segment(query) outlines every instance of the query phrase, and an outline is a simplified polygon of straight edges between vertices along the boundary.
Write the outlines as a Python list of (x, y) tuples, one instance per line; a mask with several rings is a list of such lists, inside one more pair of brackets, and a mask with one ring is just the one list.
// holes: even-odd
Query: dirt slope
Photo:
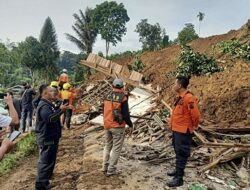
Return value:
[[(246, 63), (241, 60), (235, 59), (227, 55), (222, 55), (216, 47), (216, 44), (222, 41), (226, 41), (232, 39), (238, 39), (244, 43), (250, 40), (250, 20), (238, 30), (231, 31), (226, 34), (211, 36), (212, 37), (198, 39), (190, 43), (191, 47), (196, 51), (203, 53), (209, 56), (213, 56), (224, 69), (223, 72), (216, 73), (211, 76), (192, 77), (190, 84), (190, 90), (198, 97), (202, 112), (203, 124), (211, 125), (220, 125), (220, 127), (239, 127), (250, 126), (250, 63)], [(152, 83), (155, 88), (158, 85), (163, 88), (166, 88), (163, 93), (162, 94), (162, 98), (169, 103), (172, 103), (174, 94), (172, 91), (171, 87), (166, 87), (172, 84), (176, 80), (172, 77), (166, 77), (167, 73), (176, 69), (176, 62), (180, 53), (180, 46), (173, 46), (162, 50), (154, 52), (147, 52), (142, 54), (141, 60), (146, 66), (143, 73), (147, 83)]]

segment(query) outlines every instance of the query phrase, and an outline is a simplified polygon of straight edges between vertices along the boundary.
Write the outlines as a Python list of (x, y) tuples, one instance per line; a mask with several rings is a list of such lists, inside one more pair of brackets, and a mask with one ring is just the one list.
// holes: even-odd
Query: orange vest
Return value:
[(175, 104), (175, 108), (173, 110), (171, 118), (171, 127), (172, 131), (174, 131), (182, 133), (187, 133), (188, 128), (191, 134), (192, 132), (193, 134), (194, 129), (198, 128), (200, 117), (200, 113), (198, 108), (198, 104), (196, 99), (190, 92), (186, 91), (184, 93), (180, 94)]
[(121, 124), (120, 124), (114, 120), (114, 117), (113, 110), (119, 110), (121, 113), (121, 106), (123, 102), (127, 100), (127, 99), (126, 95), (124, 91), (119, 89), (113, 89), (113, 92), (109, 95), (108, 96), (104, 102), (104, 127), (105, 129), (114, 128), (118, 128), (125, 127), (126, 124), (124, 120)]
[(69, 100), (69, 105), (73, 105), (73, 100), (76, 98), (76, 94), (71, 92), (67, 90), (64, 90), (60, 91), (59, 97), (63, 100)]
[(59, 78), (59, 82), (64, 82), (65, 83), (69, 82), (68, 75), (69, 74), (63, 73), (62, 73)]

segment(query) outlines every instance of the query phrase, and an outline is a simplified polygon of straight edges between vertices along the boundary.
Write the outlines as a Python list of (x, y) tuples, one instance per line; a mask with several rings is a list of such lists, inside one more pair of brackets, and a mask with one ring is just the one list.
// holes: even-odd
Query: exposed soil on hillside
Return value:
[[(220, 66), (224, 68), (224, 71), (208, 76), (193, 77), (190, 82), (190, 89), (195, 95), (198, 98), (202, 113), (203, 124), (220, 126), (221, 127), (242, 127), (250, 125), (250, 64), (238, 59), (235, 59), (227, 55), (222, 55), (216, 45), (220, 42), (233, 39), (237, 39), (244, 43), (250, 40), (250, 20), (238, 30), (232, 30), (226, 34), (213, 36), (206, 38), (197, 39), (190, 43), (190, 46), (196, 51), (214, 57)], [(181, 49), (179, 46), (172, 46), (156, 52), (146, 52), (142, 54), (141, 59), (146, 66), (143, 72), (144, 77), (146, 82), (152, 84), (155, 89), (158, 85), (165, 90), (162, 94), (162, 98), (169, 103), (173, 102), (174, 92), (173, 94), (171, 84), (175, 81), (174, 77), (167, 77), (167, 73), (175, 70), (177, 65), (176, 65)]]

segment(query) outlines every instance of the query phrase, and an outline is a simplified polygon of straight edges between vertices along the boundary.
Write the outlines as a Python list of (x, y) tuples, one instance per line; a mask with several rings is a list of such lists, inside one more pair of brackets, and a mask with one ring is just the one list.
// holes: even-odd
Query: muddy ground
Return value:
[[(52, 183), (55, 185), (54, 190), (109, 190), (113, 189), (130, 190), (150, 190), (155, 189), (164, 190), (163, 186), (166, 181), (170, 180), (170, 178), (166, 176), (166, 172), (174, 163), (174, 159), (159, 165), (153, 165), (140, 161), (127, 158), (122, 156), (118, 165), (118, 167), (122, 172), (120, 176), (106, 177), (101, 171), (102, 156), (103, 144), (103, 131), (96, 131), (86, 134), (83, 133), (88, 126), (74, 126), (73, 130), (63, 130), (63, 138), (61, 139), (57, 162)], [(37, 161), (38, 155), (34, 155), (24, 160), (22, 164), (14, 170), (9, 175), (0, 177), (0, 190), (33, 190), (35, 181)], [(230, 188), (211, 181), (206, 178), (202, 178), (197, 172), (198, 167), (194, 165), (190, 162), (186, 171), (185, 186), (176, 189), (187, 189), (192, 182), (205, 184), (212, 189), (230, 189)], [(221, 169), (217, 171), (214, 169), (214, 174), (219, 175), (223, 173), (223, 179), (234, 178)], [(127, 139), (122, 153), (130, 150), (132, 145)]]

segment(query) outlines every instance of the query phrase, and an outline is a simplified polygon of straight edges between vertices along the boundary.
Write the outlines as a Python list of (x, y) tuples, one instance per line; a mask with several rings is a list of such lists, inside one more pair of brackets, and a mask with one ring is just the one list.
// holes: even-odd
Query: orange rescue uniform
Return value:
[(199, 124), (200, 117), (200, 113), (198, 107), (197, 99), (195, 98), (193, 94), (188, 91), (186, 91), (178, 95), (177, 99), (175, 103), (175, 107), (172, 114), (170, 122), (172, 131), (183, 133), (187, 133), (188, 128), (191, 134), (195, 130), (193, 129), (197, 129)]
[(76, 97), (76, 93), (71, 92), (68, 90), (62, 90), (59, 95), (59, 97), (63, 100), (69, 100), (69, 105), (73, 105), (73, 102)]
[(118, 122), (114, 121), (113, 111), (114, 109), (119, 110), (120, 110), (121, 113), (121, 107), (123, 102), (127, 101), (127, 97), (126, 92), (120, 89), (113, 89), (113, 93), (112, 94), (108, 96), (106, 100), (104, 100), (104, 127), (105, 129), (114, 128), (120, 128), (125, 127), (126, 123), (124, 120), (123, 123), (119, 124)]

